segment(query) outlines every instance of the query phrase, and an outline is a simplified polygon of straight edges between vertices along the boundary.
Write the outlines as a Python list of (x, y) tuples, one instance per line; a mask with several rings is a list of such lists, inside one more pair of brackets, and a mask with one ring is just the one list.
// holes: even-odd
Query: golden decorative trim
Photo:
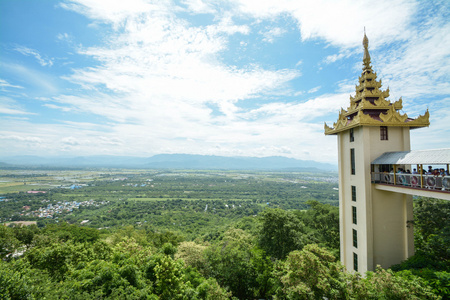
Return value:
[(374, 102), (374, 106), (381, 107), (387, 107), (391, 105), (391, 102), (385, 99), (385, 97), (381, 96), (376, 100)]
[(405, 122), (408, 118), (409, 117), (405, 114), (402, 115), (395, 110), (394, 107), (395, 106), (390, 106), (390, 109), (385, 113), (380, 113), (380, 115), (379, 116), (382, 121), (386, 123), (399, 122)]
[(333, 127), (329, 127), (325, 122), (325, 135), (332, 135), (341, 132), (360, 126), (382, 126), (403, 127), (416, 128), (423, 127), (427, 127), (430, 125), (429, 118), (429, 111), (427, 110), (424, 115), (420, 115), (415, 119), (408, 119), (406, 114), (402, 115), (393, 109), (388, 111), (393, 111), (396, 113), (386, 114), (388, 115), (383, 117), (388, 120), (383, 120), (382, 117), (383, 113), (380, 113), (380, 120), (373, 119), (369, 114), (364, 114), (362, 110), (350, 121), (342, 119), (337, 122), (333, 124)]
[(400, 97), (398, 101), (394, 102), (393, 105), (396, 110), (401, 110), (403, 108), (402, 101), (402, 97)]
[[(335, 134), (359, 126), (384, 126), (407, 127), (425, 127), (429, 126), (429, 111), (427, 110), (424, 115), (421, 115), (415, 119), (408, 118), (407, 114), (402, 114), (399, 112), (403, 107), (401, 98), (393, 103), (388, 100), (389, 94), (389, 86), (384, 92), (381, 88), (382, 84), (381, 80), (377, 81), (377, 73), (372, 71), (370, 63), (370, 56), (368, 50), (368, 40), (365, 34), (363, 43), (364, 47), (363, 70), (362, 75), (358, 77), (359, 85), (355, 85), (355, 96), (350, 95), (350, 106), (345, 110), (341, 108), (337, 121), (330, 128), (325, 122), (324, 129), (326, 135)], [(366, 99), (368, 98), (377, 98), (372, 102)], [(369, 110), (370, 114), (363, 112)], [(380, 111), (377, 114), (376, 110)]]

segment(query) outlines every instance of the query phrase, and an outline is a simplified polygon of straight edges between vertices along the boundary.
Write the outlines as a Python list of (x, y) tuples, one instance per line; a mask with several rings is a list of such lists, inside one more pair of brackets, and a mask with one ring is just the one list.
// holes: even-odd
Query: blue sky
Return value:
[(450, 5), (448, 1), (417, 1), (395, 0), (366, 1), (288, 0), (187, 0), (183, 1), (107, 0), (40, 1), (24, 0), (1, 0), (0, 6), (0, 156), (28, 154), (48, 156), (109, 155), (149, 156), (162, 153), (181, 153), (235, 156), (285, 156), (300, 159), (337, 163), (336, 137), (323, 135), (323, 124), (336, 121), (341, 107), (347, 108), (362, 68), (362, 38), (366, 27), (373, 68), (382, 80), (384, 89), (390, 88), (390, 101), (403, 99), (403, 112), (414, 118), (429, 109), (431, 126), (411, 132), (412, 149), (450, 148)]

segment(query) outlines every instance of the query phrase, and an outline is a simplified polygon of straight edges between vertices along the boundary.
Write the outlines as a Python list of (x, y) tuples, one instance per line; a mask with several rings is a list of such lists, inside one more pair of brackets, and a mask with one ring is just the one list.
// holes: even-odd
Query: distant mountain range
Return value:
[(336, 165), (311, 161), (307, 161), (284, 157), (277, 156), (257, 158), (259, 157), (231, 157), (200, 155), (182, 154), (160, 154), (150, 157), (112, 156), (94, 156), (60, 157), (18, 156), (0, 157), (0, 168), (11, 168), (24, 167), (43, 168), (47, 167), (56, 168), (128, 168), (151, 169), (213, 169), (236, 170), (273, 170), (296, 171), (337, 171)]

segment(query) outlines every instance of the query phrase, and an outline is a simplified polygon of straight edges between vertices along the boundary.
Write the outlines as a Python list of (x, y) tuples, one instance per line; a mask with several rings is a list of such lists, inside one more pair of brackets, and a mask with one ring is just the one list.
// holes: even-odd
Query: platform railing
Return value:
[(449, 192), (450, 190), (450, 176), (410, 174), (406, 173), (400, 173), (372, 172), (371, 175), (372, 183), (377, 183), (393, 185), (402, 187), (406, 187), (422, 189), (437, 190)]

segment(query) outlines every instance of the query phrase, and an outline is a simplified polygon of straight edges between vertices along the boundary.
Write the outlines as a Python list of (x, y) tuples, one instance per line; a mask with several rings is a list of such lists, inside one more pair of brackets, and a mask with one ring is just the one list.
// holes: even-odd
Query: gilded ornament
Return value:
[[(363, 67), (363, 73), (358, 77), (359, 84), (355, 86), (355, 96), (350, 95), (350, 106), (345, 110), (341, 107), (337, 122), (333, 123), (333, 127), (329, 127), (325, 122), (324, 129), (326, 135), (338, 133), (359, 126), (385, 126), (408, 127), (424, 127), (429, 126), (429, 114), (428, 109), (423, 116), (421, 115), (415, 119), (408, 118), (407, 114), (400, 114), (399, 112), (403, 107), (401, 98), (393, 103), (388, 100), (389, 94), (389, 87), (384, 91), (381, 89), (382, 85), (382, 80), (377, 80), (377, 73), (373, 72), (370, 63), (370, 55), (368, 49), (368, 38), (364, 34), (363, 44), (364, 48)], [(378, 110), (379, 114), (373, 115), (373, 110)], [(370, 110), (372, 113), (364, 113), (365, 110)], [(367, 98), (375, 99), (370, 101)]]

